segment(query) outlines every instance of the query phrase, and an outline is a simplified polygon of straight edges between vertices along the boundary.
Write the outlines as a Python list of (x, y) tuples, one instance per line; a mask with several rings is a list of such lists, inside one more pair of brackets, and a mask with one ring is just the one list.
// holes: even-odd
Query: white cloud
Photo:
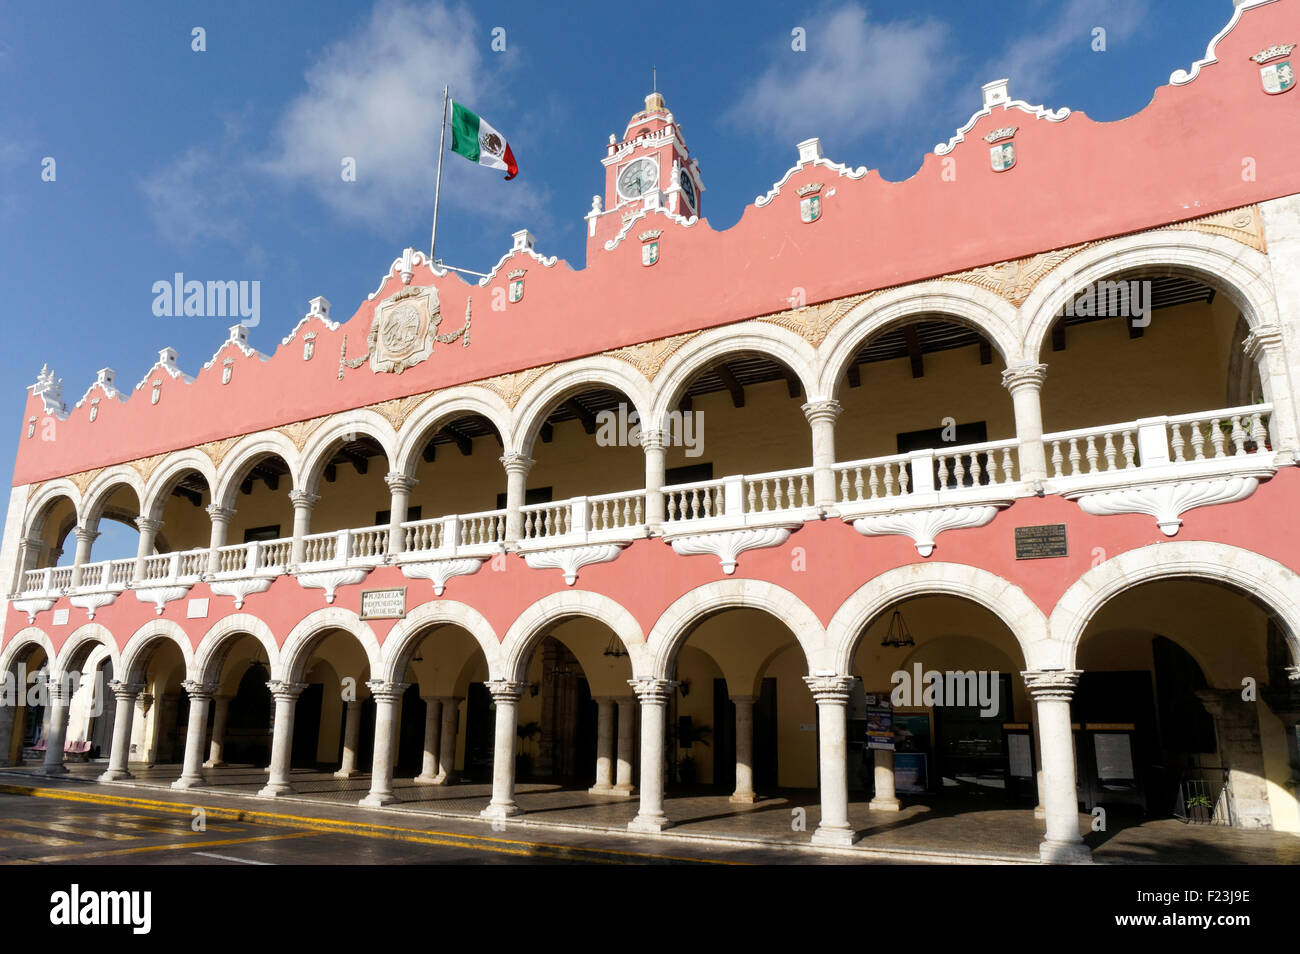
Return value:
[(949, 71), (949, 27), (932, 19), (872, 23), (863, 7), (852, 2), (800, 24), (806, 28), (807, 52), (793, 52), (787, 44), (725, 115), (730, 122), (759, 133), (794, 140), (810, 135), (823, 135), (833, 129), (851, 139), (883, 128), (930, 101)]
[(239, 245), (245, 237), (243, 216), (247, 208), (246, 195), (240, 163), (220, 158), (202, 147), (191, 147), (169, 164), (159, 169), (141, 184), (149, 213), (161, 236), (168, 242), (187, 249), (212, 240)]

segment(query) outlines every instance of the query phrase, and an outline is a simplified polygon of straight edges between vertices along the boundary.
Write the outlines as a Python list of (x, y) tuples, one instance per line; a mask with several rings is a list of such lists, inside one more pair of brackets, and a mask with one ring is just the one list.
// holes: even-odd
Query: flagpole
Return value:
[(444, 102), (442, 116), (442, 124), (438, 157), (437, 175), (435, 186), (435, 202), (431, 238), (431, 245), (429, 259), (431, 269), (435, 261), (436, 237), (443, 156), (445, 149), (445, 144), (447, 109), (449, 94), (449, 86), (444, 86)]

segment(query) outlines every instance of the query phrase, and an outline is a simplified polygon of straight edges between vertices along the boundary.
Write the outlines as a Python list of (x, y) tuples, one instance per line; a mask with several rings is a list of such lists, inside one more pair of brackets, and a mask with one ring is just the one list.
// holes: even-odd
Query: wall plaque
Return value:
[(361, 609), (360, 618), (364, 620), (375, 619), (404, 619), (406, 615), (406, 586), (388, 589), (363, 590), (361, 594)]
[(1015, 556), (1017, 560), (1066, 557), (1068, 553), (1065, 523), (1035, 526), (1019, 527), (1015, 528)]

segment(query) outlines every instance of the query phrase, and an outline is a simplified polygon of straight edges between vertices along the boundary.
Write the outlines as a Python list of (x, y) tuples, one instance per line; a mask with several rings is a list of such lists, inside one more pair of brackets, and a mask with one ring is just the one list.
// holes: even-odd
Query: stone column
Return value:
[(367, 807), (379, 807), (395, 800), (392, 788), (394, 765), (395, 730), (397, 718), (397, 708), (400, 704), (408, 683), (373, 680), (366, 683), (376, 704), (376, 717), (370, 792), (358, 804)]
[(137, 553), (133, 576), (133, 583), (143, 582), (145, 578), (145, 560), (154, 552), (157, 532), (163, 527), (163, 521), (142, 516), (135, 518), (135, 523), (139, 531), (139, 536)]
[(1079, 828), (1078, 798), (1070, 707), (1070, 701), (1082, 671), (1076, 670), (1022, 671), (1023, 682), (1035, 704), (1040, 733), (1043, 765), (1043, 792), (1041, 796), (1045, 812), (1046, 832), (1044, 841), (1040, 846), (1040, 860), (1049, 863), (1077, 863), (1091, 861), (1091, 851), (1083, 842)]
[(290, 560), (290, 565), (296, 566), (302, 563), (305, 553), (305, 537), (310, 534), (310, 523), (312, 511), (320, 499), (319, 495), (303, 490), (296, 489), (288, 493), (294, 509), (294, 521)]
[(835, 450), (834, 433), (835, 423), (842, 411), (842, 406), (835, 400), (808, 402), (801, 407), (811, 428), (813, 473), (813, 502), (815, 506), (832, 507), (836, 504), (835, 478), (833, 468), (835, 461)]
[(22, 710), (22, 701), (26, 695), (26, 687), (16, 682), (15, 691), (18, 697), (13, 704), (0, 706), (0, 766), (7, 766), (13, 764), (10, 755), (13, 738), (13, 728), (17, 719), (17, 714)]
[(634, 790), (633, 777), (633, 766), (635, 739), (636, 701), (634, 697), (619, 697), (616, 701), (618, 710), (617, 741), (617, 763), (614, 793), (630, 798)]
[(267, 685), (273, 697), (275, 709), (271, 761), (268, 782), (257, 794), (262, 797), (275, 797), (294, 793), (289, 780), (290, 775), (296, 701), (306, 687), (306, 683), (293, 683), (281, 680), (270, 680)]
[(339, 770), (334, 773), (334, 777), (338, 779), (349, 779), (359, 774), (356, 767), (359, 743), (360, 721), (362, 702), (357, 700), (345, 702), (346, 713), (345, 718), (343, 751)]
[(588, 791), (593, 794), (610, 794), (613, 789), (614, 727), (615, 700), (611, 697), (596, 697), (598, 708), (597, 754), (595, 783)]
[(1242, 701), (1240, 690), (1205, 689), (1197, 691), (1196, 695), (1206, 710), (1213, 717), (1221, 767), (1227, 773), (1234, 827), (1249, 829), (1272, 829), (1272, 818), (1258, 720), (1258, 703)]
[[(1260, 368), (1262, 382), (1266, 382), (1266, 399), (1270, 400), (1274, 408), (1269, 424), (1271, 443), (1279, 458), (1291, 458), (1300, 463), (1300, 436), (1296, 432), (1295, 406), (1288, 388), (1289, 375), (1283, 342), (1284, 334), (1281, 327), (1270, 324), (1254, 329), (1243, 342), (1243, 348), (1248, 360)], [(1295, 286), (1295, 280), (1289, 275), (1283, 280), (1289, 285)], [(1279, 307), (1285, 315), (1287, 305), (1279, 301)], [(1283, 292), (1278, 298), (1293, 297)], [(1271, 240), (1270, 246), (1276, 247)]]
[(101, 534), (93, 529), (79, 526), (75, 528), (76, 546), (73, 571), (71, 576), (70, 587), (74, 589), (82, 585), (83, 566), (90, 562), (93, 541)]
[(64, 745), (71, 698), (71, 687), (63, 685), (62, 680), (50, 674), (47, 678), (47, 694), (49, 701), (48, 728), (46, 735), (47, 747), (39, 774), (49, 776), (66, 774), (67, 770), (64, 764)]
[(1002, 373), (1002, 384), (1012, 395), (1018, 445), (1018, 465), (1019, 477), (1022, 482), (1047, 479), (1046, 456), (1042, 440), (1043, 428), (1040, 396), (1047, 369), (1046, 364), (1024, 363), (1011, 366)]
[(846, 710), (854, 679), (848, 676), (804, 676), (818, 706), (821, 821), (811, 840), (815, 844), (838, 846), (851, 845), (855, 839), (855, 831), (848, 821)]
[(1036, 712), (1031, 723), (1032, 727), (1036, 764), (1035, 779), (1036, 783), (1037, 801), (1034, 811), (1034, 818), (1039, 819), (1045, 819), (1046, 813), (1043, 798), (1045, 787), (1043, 777), (1043, 768), (1041, 734)]
[(108, 684), (116, 699), (116, 708), (108, 769), (99, 777), (99, 781), (108, 782), (132, 777), (128, 769), (131, 741), (132, 722), (137, 698), (144, 688), (143, 684), (129, 683), (115, 679)]
[(517, 707), (519, 699), (527, 688), (527, 683), (505, 680), (494, 680), (486, 683), (495, 703), (495, 720), (492, 797), (489, 805), (480, 813), (482, 817), (501, 819), (520, 813), (514, 800), (513, 793), (515, 774), (515, 745), (517, 733)]
[(900, 804), (896, 796), (894, 768), (894, 749), (873, 749), (875, 792), (869, 806), (870, 810), (896, 812), (900, 810)]
[(148, 720), (148, 716), (154, 701), (153, 693), (141, 692), (137, 700), (137, 706), (140, 712), (141, 726), (141, 760), (148, 768), (154, 764), (154, 748), (151, 727)]
[(439, 754), (439, 735), (441, 712), (441, 701), (433, 697), (423, 697), (426, 706), (422, 769), (420, 775), (415, 778), (416, 782), (433, 784), (437, 782)]
[(641, 713), (641, 778), (640, 803), (637, 816), (627, 826), (633, 832), (655, 833), (663, 830), (671, 825), (664, 811), (666, 706), (679, 683), (669, 680), (644, 678), (629, 681), (639, 700)]
[(185, 680), (182, 685), (189, 697), (190, 703), (182, 774), (172, 785), (172, 789), (188, 789), (205, 782), (201, 771), (207, 720), (207, 712), (208, 704), (217, 687), (215, 684), (198, 682), (194, 680)]
[(236, 512), (234, 508), (223, 507), (216, 504), (210, 504), (206, 509), (211, 522), (209, 554), (206, 572), (209, 577), (219, 572), (219, 550), (227, 544), (229, 526)]
[(407, 520), (410, 493), (418, 483), (418, 479), (399, 472), (389, 472), (384, 478), (391, 492), (389, 533), (387, 552), (390, 557), (394, 557), (403, 552), (405, 545), (404, 532), (401, 525)]
[(214, 718), (209, 750), (209, 756), (203, 767), (212, 768), (224, 765), (223, 755), (224, 741), (230, 701), (232, 697), (228, 695), (214, 695)]
[(524, 506), (527, 476), (535, 461), (522, 453), (510, 452), (499, 458), (505, 468), (507, 476), (507, 507), (505, 539), (507, 543), (517, 542), (523, 536), (523, 516), (520, 508)]
[(440, 751), (437, 784), (453, 784), (456, 780), (455, 763), (460, 697), (443, 697), (441, 701), (442, 715), (442, 725), (440, 735)]
[(747, 805), (757, 800), (753, 784), (753, 709), (755, 701), (755, 696), (740, 696), (732, 695), (731, 700), (735, 706), (736, 755), (736, 775), (735, 790), (728, 801)]
[(662, 525), (666, 518), (665, 498), (663, 489), (666, 477), (666, 449), (662, 430), (642, 430), (640, 435), (640, 440), (645, 456), (645, 485), (646, 505), (645, 518), (647, 526), (654, 527)]

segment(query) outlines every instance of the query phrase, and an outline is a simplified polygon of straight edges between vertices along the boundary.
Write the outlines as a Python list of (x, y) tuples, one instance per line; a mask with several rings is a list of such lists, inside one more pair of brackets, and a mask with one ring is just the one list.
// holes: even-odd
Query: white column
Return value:
[(313, 508), (320, 500), (319, 495), (304, 490), (294, 489), (289, 494), (294, 510), (294, 521), (290, 560), (290, 564), (295, 566), (302, 563), (305, 553), (305, 537), (310, 534), (310, 521)]
[(851, 845), (855, 839), (855, 831), (848, 821), (846, 722), (846, 709), (853, 683), (852, 676), (804, 676), (818, 706), (821, 820), (811, 839), (814, 844), (841, 846)]
[(836, 492), (833, 466), (835, 462), (835, 448), (834, 435), (835, 423), (842, 411), (842, 405), (833, 400), (804, 403), (801, 407), (811, 428), (813, 475), (813, 502), (815, 506), (832, 507), (836, 504)]
[(192, 680), (185, 680), (182, 685), (189, 697), (190, 703), (182, 775), (172, 783), (172, 789), (188, 789), (205, 782), (201, 771), (206, 730), (208, 705), (217, 686)]
[(1041, 737), (1044, 789), (1041, 798), (1045, 810), (1046, 834), (1040, 849), (1040, 860), (1050, 863), (1074, 863), (1091, 861), (1091, 854), (1080, 834), (1074, 747), (1069, 703), (1082, 671), (1076, 670), (1022, 672), (1027, 690), (1035, 702)]
[(735, 803), (749, 804), (757, 801), (753, 783), (753, 711), (755, 696), (734, 696), (730, 697), (735, 707), (736, 757), (736, 775), (735, 790), (728, 801)]
[(614, 724), (615, 700), (611, 697), (597, 697), (596, 701), (598, 708), (596, 775), (595, 783), (588, 791), (593, 794), (609, 794), (613, 788)]
[(391, 494), (389, 531), (387, 553), (391, 557), (402, 553), (405, 547), (404, 532), (401, 525), (407, 520), (410, 493), (419, 481), (415, 478), (399, 472), (390, 472), (384, 477)]
[(139, 531), (138, 547), (132, 582), (143, 582), (145, 577), (145, 562), (147, 557), (153, 554), (155, 547), (157, 533), (163, 525), (163, 521), (141, 516), (136, 518), (135, 523)]
[(84, 527), (79, 526), (75, 528), (76, 546), (74, 561), (74, 566), (70, 583), (70, 588), (80, 587), (82, 580), (83, 566), (90, 561), (93, 542), (100, 535), (97, 531)]
[(644, 678), (629, 681), (640, 702), (641, 720), (641, 785), (638, 815), (628, 825), (629, 831), (651, 833), (662, 831), (671, 825), (664, 811), (665, 753), (666, 706), (678, 683), (670, 680)]
[(48, 731), (46, 735), (47, 747), (39, 774), (50, 776), (66, 774), (67, 770), (63, 762), (65, 738), (68, 718), (71, 692), (69, 687), (64, 686), (61, 681), (51, 675), (47, 680), (47, 694), (49, 702)]
[(634, 697), (619, 697), (616, 701), (618, 711), (617, 722), (617, 763), (614, 793), (624, 796), (631, 796), (634, 790), (633, 777), (633, 766), (635, 739), (636, 701)]
[(1045, 788), (1043, 778), (1041, 735), (1036, 710), (1033, 714), (1032, 726), (1036, 766), (1035, 779), (1037, 800), (1033, 815), (1037, 819), (1044, 819), (1046, 814), (1043, 799)]
[(156, 725), (151, 724), (148, 716), (154, 701), (153, 693), (141, 692), (137, 699), (137, 704), (140, 714), (140, 748), (141, 760), (148, 768), (154, 764), (154, 740), (156, 736)]
[(230, 701), (232, 697), (228, 695), (215, 695), (213, 725), (209, 749), (209, 756), (203, 767), (212, 768), (224, 765), (223, 754), (225, 733)]
[(666, 477), (666, 450), (663, 438), (663, 432), (659, 430), (641, 430), (640, 440), (645, 456), (645, 486), (646, 504), (645, 519), (647, 526), (655, 527), (663, 524), (666, 518), (665, 499), (663, 489)]
[(267, 685), (273, 697), (275, 707), (271, 762), (268, 783), (258, 794), (262, 797), (275, 797), (294, 793), (289, 780), (291, 763), (295, 708), (298, 697), (306, 687), (306, 683), (292, 683), (280, 680), (270, 680)]
[(416, 782), (436, 784), (438, 773), (439, 749), (439, 733), (441, 717), (441, 702), (437, 697), (423, 697), (426, 706), (422, 769), (420, 775), (415, 778)]
[(137, 698), (144, 688), (143, 684), (130, 683), (114, 680), (108, 684), (115, 697), (116, 704), (109, 764), (108, 768), (98, 779), (105, 782), (131, 778), (128, 767), (130, 751), (132, 723)]
[(438, 784), (453, 784), (456, 780), (455, 764), (460, 697), (444, 697), (440, 700), (442, 712), (442, 723), (439, 742), (440, 749), (438, 775), (435, 781)]
[[(1265, 399), (1272, 403), (1274, 409), (1270, 417), (1269, 429), (1273, 448), (1280, 459), (1292, 458), (1300, 463), (1300, 436), (1296, 432), (1295, 407), (1288, 384), (1289, 380), (1283, 330), (1277, 325), (1266, 325), (1257, 328), (1248, 335), (1243, 344), (1246, 357), (1259, 368)], [(1288, 285), (1295, 285), (1295, 280), (1289, 274), (1283, 281)], [(1285, 315), (1286, 305), (1280, 302), (1280, 308)], [(1279, 298), (1292, 297), (1284, 293)], [(1275, 245), (1273, 255), (1277, 254)]]
[(480, 813), (482, 817), (501, 819), (517, 814), (520, 810), (514, 801), (513, 794), (515, 774), (515, 744), (517, 733), (517, 702), (527, 688), (527, 683), (504, 680), (494, 680), (486, 683), (495, 703), (495, 720), (492, 797), (489, 805)]
[(376, 704), (376, 717), (370, 792), (358, 804), (367, 807), (379, 807), (395, 800), (392, 787), (394, 765), (395, 731), (397, 719), (397, 708), (400, 704), (408, 683), (373, 680), (366, 683)]
[(1002, 384), (1012, 395), (1016, 427), (1019, 477), (1021, 481), (1029, 482), (1046, 479), (1047, 474), (1046, 457), (1042, 439), (1043, 429), (1040, 396), (1047, 369), (1045, 364), (1026, 363), (1010, 366), (1002, 373)]
[(900, 810), (900, 804), (896, 796), (894, 768), (894, 749), (873, 749), (875, 790), (874, 796), (869, 805), (870, 810), (896, 812)]
[(346, 779), (354, 777), (359, 774), (356, 767), (359, 743), (360, 721), (362, 702), (357, 700), (345, 702), (346, 713), (345, 718), (343, 751), (339, 770), (334, 773), (334, 777), (338, 779)]
[(206, 509), (211, 522), (209, 554), (206, 572), (209, 576), (214, 575), (219, 571), (219, 549), (227, 545), (229, 526), (236, 512), (233, 508), (223, 507), (216, 504), (210, 504)]
[(523, 516), (521, 510), (524, 504), (527, 476), (535, 461), (522, 453), (510, 452), (499, 458), (505, 468), (507, 476), (507, 493), (506, 542), (517, 542), (523, 536)]

